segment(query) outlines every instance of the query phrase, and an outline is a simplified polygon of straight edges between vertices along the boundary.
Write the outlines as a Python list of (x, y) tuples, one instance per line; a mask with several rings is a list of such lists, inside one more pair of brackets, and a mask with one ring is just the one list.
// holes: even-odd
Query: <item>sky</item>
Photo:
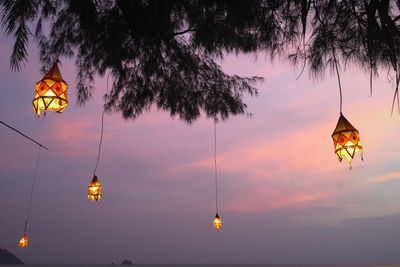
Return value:
[(252, 118), (244, 116), (233, 117), (217, 125), (219, 193), (219, 214), (222, 220), (222, 229), (217, 233), (212, 227), (212, 220), (215, 215), (215, 197), (213, 155), (213, 121), (204, 117), (189, 125), (155, 108), (134, 120), (124, 120), (120, 113), (106, 114), (102, 151), (97, 175), (104, 190), (101, 202), (93, 203), (87, 201), (87, 187), (93, 175), (99, 141), (103, 98), (107, 86), (105, 77), (96, 77), (94, 98), (83, 107), (76, 105), (76, 70), (72, 59), (61, 58), (60, 72), (69, 85), (68, 91), (69, 105), (63, 113), (48, 112), (44, 119), (37, 119), (31, 105), (35, 83), (42, 78), (37, 46), (32, 42), (29, 47), (29, 58), (20, 72), (12, 72), (9, 67), (12, 40), (0, 36), (0, 119), (49, 147), (48, 151), (42, 150), (38, 175), (27, 232), (29, 247), (22, 250), (17, 247), (23, 231), (30, 189), (32, 184), (38, 146), (0, 124), (0, 248), (6, 248), (27, 263), (120, 263), (125, 258), (137, 263), (308, 263), (390, 264), (400, 263), (400, 152), (400, 114), (390, 115), (393, 86), (383, 70), (374, 81), (373, 95), (369, 97), (369, 76), (360, 69), (350, 66), (341, 72), (343, 91), (343, 114), (359, 131), (364, 150), (364, 162), (356, 154), (351, 171), (346, 160), (340, 163), (335, 155), (331, 136), (339, 117), (339, 95), (336, 78), (328, 72), (324, 79), (313, 80), (307, 71), (296, 81), (299, 71), (280, 59), (272, 63), (263, 56), (227, 55), (220, 63), (225, 72), (245, 76), (262, 76), (264, 81), (258, 84), (259, 97), (244, 97)]

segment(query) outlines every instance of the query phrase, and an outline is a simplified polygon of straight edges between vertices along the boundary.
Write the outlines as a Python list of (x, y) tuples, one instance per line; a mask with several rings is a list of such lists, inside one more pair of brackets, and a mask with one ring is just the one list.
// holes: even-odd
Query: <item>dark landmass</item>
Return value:
[(0, 247), (0, 264), (3, 265), (7, 264), (8, 265), (18, 265), (25, 264), (13, 254), (6, 249), (1, 249)]

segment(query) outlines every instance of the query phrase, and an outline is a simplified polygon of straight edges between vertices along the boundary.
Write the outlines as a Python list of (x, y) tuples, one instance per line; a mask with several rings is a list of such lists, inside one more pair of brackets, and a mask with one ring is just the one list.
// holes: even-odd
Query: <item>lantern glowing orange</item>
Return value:
[(63, 79), (59, 70), (57, 62), (56, 62), (46, 75), (40, 81), (36, 83), (36, 86), (34, 98), (32, 102), (34, 110), (39, 118), (41, 110), (54, 110), (60, 113), (64, 111), (68, 104), (67, 97), (67, 89), (68, 85)]
[(28, 240), (25, 234), (23, 236), (19, 241), (19, 248), (23, 248), (27, 247), (28, 243)]
[(90, 184), (88, 187), (88, 200), (89, 198), (92, 202), (97, 201), (99, 201), (100, 200), (102, 196), (101, 191), (102, 188), (100, 184), (96, 175), (95, 175)]
[(213, 221), (213, 227), (218, 231), (220, 228), (222, 224), (222, 221), (218, 214), (219, 213), (217, 213)]
[(339, 160), (342, 161), (343, 155), (347, 159), (350, 164), (350, 170), (352, 167), (351, 163), (354, 156), (356, 152), (361, 152), (361, 158), (363, 161), (363, 149), (360, 140), (359, 136), (359, 132), (355, 128), (341, 113), (336, 127), (332, 135), (332, 137), (334, 142), (335, 152)]

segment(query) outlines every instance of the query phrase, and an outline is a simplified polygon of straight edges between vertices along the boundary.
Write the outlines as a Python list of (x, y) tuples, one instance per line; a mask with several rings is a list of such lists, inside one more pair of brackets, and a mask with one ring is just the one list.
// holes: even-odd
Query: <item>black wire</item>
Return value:
[(30, 214), (32, 201), (33, 197), (34, 187), (36, 183), (38, 170), (40, 158), (41, 146), (39, 146), (39, 149), (38, 154), (36, 160), (36, 164), (34, 173), (34, 177), (33, 182), (30, 193), (29, 202), (27, 212), (24, 229), (24, 236), (26, 233), (29, 216)]
[(217, 146), (216, 129), (217, 119), (214, 119), (214, 154), (215, 172), (215, 188), (216, 206), (216, 212), (218, 215), (218, 186), (217, 179), (218, 181), (217, 172)]
[[(94, 170), (94, 176), (96, 173), (96, 171), (99, 163), (101, 150), (102, 142), (103, 140), (104, 124), (105, 106), (104, 107), (101, 118), (101, 131), (100, 140), (98, 148), (97, 160), (96, 163)], [(109, 72), (107, 77), (106, 94), (108, 93), (108, 83), (110, 72)]]
[(104, 124), (104, 114), (105, 112), (104, 109), (101, 117), (101, 133), (100, 140), (99, 144), (98, 149), (97, 159), (94, 171), (94, 176), (96, 173), (96, 171), (99, 163), (101, 148), (103, 138)]
[(334, 62), (337, 75), (338, 82), (339, 86), (340, 100), (340, 114), (342, 114), (342, 90), (341, 85), (340, 76), (338, 68), (337, 59), (336, 61), (335, 51), (333, 51)]
[(28, 136), (24, 134), (18, 130), (9, 125), (2, 121), (0, 121), (0, 123), (7, 127), (16, 132), (22, 136), (26, 138), (35, 143), (41, 147), (45, 148), (47, 150), (49, 149)]
[(396, 98), (397, 99), (398, 109), (400, 114), (399, 96), (399, 87), (400, 79), (398, 73), (397, 75), (397, 70), (395, 70), (396, 74), (396, 87), (393, 99), (391, 111), (391, 116), (393, 116), (394, 107), (396, 102)]

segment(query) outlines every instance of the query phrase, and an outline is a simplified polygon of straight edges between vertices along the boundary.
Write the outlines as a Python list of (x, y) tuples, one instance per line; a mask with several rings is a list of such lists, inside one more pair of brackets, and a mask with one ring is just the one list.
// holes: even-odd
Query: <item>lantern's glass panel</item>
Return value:
[(45, 92), (44, 96), (47, 97), (54, 97), (57, 95), (51, 90), (47, 90), (49, 91)]
[(43, 82), (47, 84), (48, 87), (52, 87), (57, 81), (52, 79), (45, 79)]

